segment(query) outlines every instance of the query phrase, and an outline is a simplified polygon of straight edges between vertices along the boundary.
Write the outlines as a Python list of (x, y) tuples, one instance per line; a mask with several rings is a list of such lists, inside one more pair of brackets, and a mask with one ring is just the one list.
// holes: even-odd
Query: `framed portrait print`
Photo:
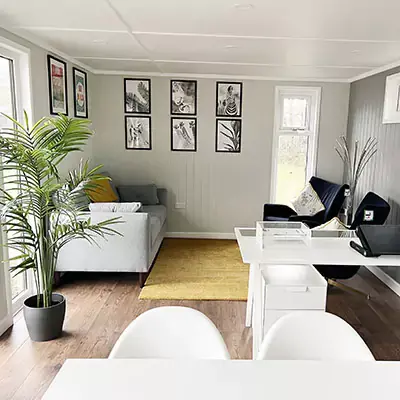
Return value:
[(387, 76), (386, 81), (384, 102), (383, 117), (383, 124), (400, 123), (400, 73)]
[(55, 115), (60, 113), (68, 116), (67, 79), (67, 67), (65, 62), (54, 57), (50, 55), (47, 56), (48, 64), (48, 72), (49, 92), (50, 114)]
[(152, 146), (151, 139), (151, 117), (147, 116), (125, 116), (125, 123), (126, 145), (126, 149), (131, 150), (151, 150)]
[(242, 82), (216, 82), (216, 117), (242, 117)]
[(172, 115), (189, 115), (193, 116), (197, 114), (197, 81), (181, 80), (171, 80), (170, 97), (170, 109)]
[(196, 118), (184, 117), (177, 118), (171, 117), (171, 151), (191, 151), (195, 152), (197, 149), (197, 122)]
[(87, 84), (87, 73), (74, 67), (73, 68), (73, 79), (74, 87), (73, 85), (74, 103), (74, 113), (75, 117), (88, 118), (88, 107)]
[(151, 114), (151, 83), (150, 79), (146, 79), (124, 78), (124, 93), (125, 113), (138, 114)]
[(221, 119), (216, 119), (216, 152), (239, 153), (241, 152), (241, 145), (242, 123), (241, 119)]

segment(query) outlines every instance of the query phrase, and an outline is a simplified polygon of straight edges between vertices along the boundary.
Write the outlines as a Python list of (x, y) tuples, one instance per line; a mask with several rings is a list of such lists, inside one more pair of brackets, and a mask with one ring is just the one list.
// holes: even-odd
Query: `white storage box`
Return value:
[(310, 238), (310, 229), (306, 225), (301, 222), (273, 222), (268, 222), (260, 221), (256, 223), (256, 240), (262, 250), (269, 245), (272, 245), (278, 241), (302, 241), (306, 240)]
[(264, 335), (275, 322), (282, 316), (290, 312), (312, 310), (318, 310), (325, 311), (326, 306), (327, 282), (312, 265), (277, 265), (264, 267), (262, 271), (262, 306), (264, 311), (263, 330)]

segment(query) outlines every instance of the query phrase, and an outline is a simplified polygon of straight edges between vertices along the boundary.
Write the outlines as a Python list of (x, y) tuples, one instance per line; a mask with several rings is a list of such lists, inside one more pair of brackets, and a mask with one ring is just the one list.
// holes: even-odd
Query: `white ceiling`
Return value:
[(372, 73), (377, 69), (396, 63), (400, 60), (400, 0), (243, 0), (59, 0), (0, 0), (0, 24), (15, 33), (60, 52), (79, 61), (95, 72), (116, 71), (123, 73), (140, 74), (219, 75), (271, 79), (330, 80), (350, 81)]

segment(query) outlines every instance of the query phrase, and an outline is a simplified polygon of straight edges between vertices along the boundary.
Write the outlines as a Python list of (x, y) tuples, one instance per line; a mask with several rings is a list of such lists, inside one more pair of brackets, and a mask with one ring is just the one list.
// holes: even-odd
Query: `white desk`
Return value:
[(263, 337), (262, 314), (261, 303), (261, 269), (269, 265), (308, 265), (312, 264), (333, 265), (341, 265), (345, 267), (351, 265), (378, 266), (400, 266), (400, 256), (385, 256), (366, 258), (349, 246), (350, 240), (358, 241), (358, 239), (334, 238), (314, 238), (304, 242), (296, 241), (279, 241), (262, 249), (256, 241), (256, 230), (252, 228), (235, 228), (235, 233), (240, 250), (243, 262), (250, 264), (249, 281), (249, 288), (246, 317), (246, 326), (253, 326), (253, 358), (257, 353)]
[(84, 360), (67, 360), (50, 386), (43, 399), (48, 400), (108, 400), (112, 399), (169, 400), (242, 400), (246, 399), (259, 400), (336, 400), (340, 397), (355, 400), (398, 399), (400, 391), (400, 362), (326, 362), (304, 361), (260, 361), (240, 360), (234, 361), (200, 360), (189, 361), (169, 360), (90, 359)]

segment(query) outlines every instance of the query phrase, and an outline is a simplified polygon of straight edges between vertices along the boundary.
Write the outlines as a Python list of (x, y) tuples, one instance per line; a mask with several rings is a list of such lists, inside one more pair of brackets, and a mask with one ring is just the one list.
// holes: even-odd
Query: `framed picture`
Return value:
[(197, 122), (196, 118), (180, 117), (182, 118), (171, 118), (171, 151), (197, 151)]
[(55, 115), (60, 113), (68, 116), (67, 80), (67, 67), (65, 62), (54, 57), (50, 55), (47, 56), (48, 64), (48, 72), (49, 92), (50, 114)]
[(126, 149), (133, 150), (151, 150), (152, 146), (151, 139), (151, 117), (147, 116), (134, 117), (132, 116), (125, 116), (125, 123), (126, 145)]
[(124, 78), (124, 93), (125, 113), (140, 114), (151, 114), (151, 83), (150, 79), (146, 79)]
[(385, 96), (384, 100), (383, 121), (384, 124), (393, 123), (400, 123), (400, 73), (399, 73), (388, 76), (386, 79)]
[(197, 81), (181, 80), (171, 80), (170, 101), (171, 107), (171, 114), (174, 115), (193, 115), (193, 116), (197, 114)]
[(74, 67), (73, 68), (73, 78), (74, 84), (73, 88), (74, 98), (74, 113), (75, 117), (88, 118), (88, 107), (87, 84), (87, 73)]
[(222, 118), (216, 120), (216, 152), (241, 153), (241, 143), (242, 125), (242, 121), (238, 119), (228, 119)]
[(242, 82), (216, 82), (216, 117), (241, 117), (242, 113)]

